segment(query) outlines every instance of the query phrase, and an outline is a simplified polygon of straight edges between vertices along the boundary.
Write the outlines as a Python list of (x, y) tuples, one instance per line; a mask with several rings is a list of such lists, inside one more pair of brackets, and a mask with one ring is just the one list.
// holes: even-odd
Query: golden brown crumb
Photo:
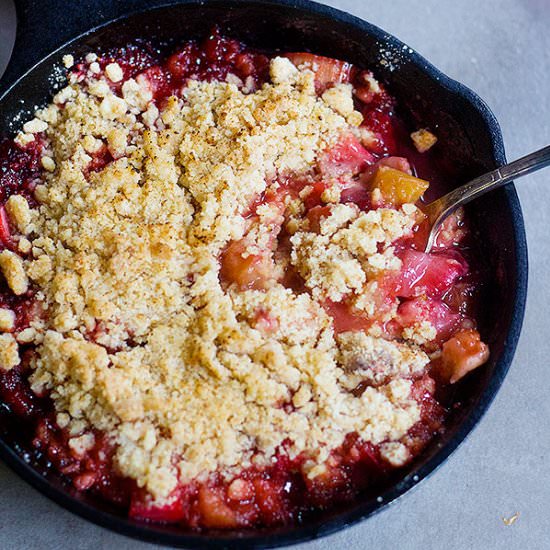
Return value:
[(118, 82), (122, 80), (124, 75), (122, 69), (118, 63), (110, 63), (105, 67), (105, 72), (108, 78), (113, 82)]
[(47, 156), (43, 156), (41, 159), (41, 164), (44, 169), (52, 173), (55, 169), (55, 163), (53, 159), (51, 157)]
[(419, 346), (435, 339), (437, 335), (437, 331), (434, 325), (427, 321), (421, 321), (423, 322), (416, 323), (409, 327), (403, 328), (402, 337), (413, 342)]
[(64, 55), (62, 59), (62, 62), (65, 68), (71, 68), (74, 64), (74, 58), (72, 55), (68, 54), (69, 55)]
[(0, 308), (0, 331), (11, 331), (14, 327), (16, 315), (12, 310), (5, 308)]
[(28, 239), (24, 237), (20, 237), (18, 241), (18, 249), (22, 254), (26, 254), (30, 252), (32, 247), (31, 243)]
[(0, 370), (8, 371), (19, 364), (20, 359), (19, 358), (18, 345), (12, 334), (4, 333), (0, 335)]
[(410, 134), (411, 138), (417, 150), (421, 153), (428, 151), (437, 141), (437, 137), (427, 129), (420, 129)]
[(393, 467), (400, 467), (407, 463), (411, 456), (409, 449), (401, 442), (394, 441), (392, 442), (383, 443), (380, 447), (380, 453), (383, 459), (390, 463)]
[(28, 278), (24, 268), (22, 259), (18, 255), (13, 252), (8, 250), (5, 250), (0, 253), (0, 269), (8, 285), (15, 295), (19, 295), (24, 294), (28, 289)]
[(27, 234), (29, 230), (29, 226), (31, 219), (31, 211), (27, 200), (22, 195), (11, 195), (5, 204), (5, 207), (11, 220), (18, 230), (23, 234)]
[(363, 117), (355, 110), (353, 101), (351, 84), (338, 84), (335, 86), (328, 89), (323, 93), (322, 98), (326, 103), (338, 113), (347, 118), (349, 123), (354, 126), (358, 126), (362, 121)]

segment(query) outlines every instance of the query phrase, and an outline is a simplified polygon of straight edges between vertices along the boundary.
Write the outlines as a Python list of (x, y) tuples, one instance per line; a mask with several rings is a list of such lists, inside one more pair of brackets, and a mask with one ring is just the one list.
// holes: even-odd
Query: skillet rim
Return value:
[[(475, 428), (495, 397), (510, 367), (518, 342), (524, 315), (527, 290), (528, 265), (526, 237), (520, 203), (514, 186), (510, 185), (498, 192), (503, 193), (510, 209), (516, 253), (515, 273), (510, 269), (515, 278), (515, 291), (513, 311), (504, 348), (495, 365), (493, 374), (469, 415), (463, 420), (452, 438), (421, 466), (384, 492), (382, 501), (372, 500), (340, 513), (323, 523), (316, 521), (286, 529), (286, 532), (272, 535), (254, 534), (250, 536), (217, 533), (214, 539), (208, 534), (178, 534), (162, 531), (153, 524), (141, 523), (109, 513), (75, 498), (67, 492), (56, 487), (0, 438), (0, 458), (18, 475), (41, 493), (66, 509), (102, 527), (106, 527), (118, 533), (144, 541), (186, 548), (203, 548), (206, 543), (212, 548), (262, 548), (279, 547), (312, 540), (329, 535), (364, 520), (390, 505), (436, 471)], [(307, 0), (221, 0), (184, 0), (166, 2), (148, 8), (133, 10), (95, 26), (67, 41), (39, 61), (7, 87), (0, 97), (0, 103), (23, 80), (47, 59), (53, 59), (58, 52), (110, 25), (118, 23), (140, 13), (151, 12), (179, 5), (230, 4), (237, 7), (253, 4), (265, 6), (286, 6), (306, 11), (313, 15), (332, 19), (375, 37), (380, 42), (405, 51), (405, 55), (411, 63), (431, 78), (437, 85), (472, 105), (481, 117), (491, 139), (491, 155), (496, 167), (506, 163), (503, 140), (499, 124), (487, 105), (475, 92), (443, 73), (421, 55), (391, 34), (364, 20), (335, 8)]]

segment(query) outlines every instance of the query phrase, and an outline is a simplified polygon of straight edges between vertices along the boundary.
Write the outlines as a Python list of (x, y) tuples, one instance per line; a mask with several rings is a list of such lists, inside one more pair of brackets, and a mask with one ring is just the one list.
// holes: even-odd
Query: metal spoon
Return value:
[(437, 234), (444, 220), (459, 207), (488, 192), (498, 189), (516, 179), (550, 165), (550, 145), (537, 151), (476, 178), (425, 206), (423, 210), (428, 217), (431, 229), (425, 249), (426, 254), (430, 251), (434, 245)]

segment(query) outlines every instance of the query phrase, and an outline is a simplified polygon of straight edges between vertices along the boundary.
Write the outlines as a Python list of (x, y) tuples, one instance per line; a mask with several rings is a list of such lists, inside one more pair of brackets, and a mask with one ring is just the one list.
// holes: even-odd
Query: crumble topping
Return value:
[(320, 232), (298, 231), (291, 238), (292, 247), (291, 261), (296, 267), (315, 297), (319, 299), (326, 298), (336, 302), (353, 292), (360, 297), (365, 284), (381, 271), (400, 269), (401, 262), (395, 255), (391, 244), (398, 239), (410, 233), (415, 221), (416, 206), (406, 214), (405, 206), (400, 210), (383, 208), (362, 213), (358, 207), (352, 204), (330, 205), (330, 214), (320, 220)]
[(0, 331), (4, 331), (6, 332), (11, 330), (14, 328), (15, 320), (15, 314), (12, 310), (5, 308), (0, 308)]
[(421, 345), (434, 340), (436, 338), (437, 332), (435, 326), (430, 322), (423, 320), (403, 329), (402, 335), (404, 339), (411, 341), (418, 345)]
[(15, 295), (23, 295), (28, 289), (29, 281), (23, 265), (23, 261), (20, 256), (13, 252), (8, 250), (3, 250), (0, 254), (0, 269), (8, 285)]
[(11, 220), (17, 228), (23, 235), (29, 232), (29, 224), (31, 220), (31, 211), (27, 201), (22, 195), (11, 195), (5, 204), (5, 208)]
[(367, 381), (373, 384), (379, 384), (391, 377), (410, 377), (415, 374), (421, 373), (429, 361), (428, 356), (418, 348), (405, 344), (379, 339), (361, 332), (347, 332), (339, 334), (337, 338), (339, 346), (339, 361), (348, 375), (346, 382), (351, 382), (353, 389), (362, 381)]
[[(10, 214), (25, 230), (32, 252), (26, 261), (10, 251), (0, 253), (0, 268), (15, 294), (25, 293), (30, 277), (48, 313), (43, 321), (15, 336), (2, 334), (0, 366), (7, 370), (19, 362), (17, 338), (37, 343), (30, 381), (36, 393), (51, 392), (59, 421), (73, 436), (69, 444), (80, 452), (93, 445), (92, 427), (109, 435), (116, 446), (115, 463), (122, 474), (132, 478), (158, 500), (167, 499), (179, 481), (184, 482), (219, 471), (224, 475), (251, 465), (268, 465), (281, 445), (292, 458), (304, 452), (310, 459), (305, 464), (311, 478), (323, 472), (323, 463), (351, 431), (372, 444), (384, 443), (389, 463), (405, 462), (399, 440), (420, 417), (420, 407), (411, 395), (410, 374), (421, 372), (429, 358), (412, 343), (400, 343), (356, 332), (335, 335), (332, 320), (321, 303), (352, 295), (357, 307), (368, 309), (378, 273), (401, 267), (391, 244), (409, 233), (416, 222), (416, 207), (407, 204), (398, 210), (384, 208), (364, 213), (352, 205), (330, 205), (330, 215), (321, 219), (319, 233), (297, 222), (291, 241), (291, 261), (311, 292), (298, 294), (274, 279), (269, 288), (244, 290), (220, 283), (220, 255), (228, 243), (242, 238), (247, 228), (246, 212), (253, 200), (268, 189), (277, 189), (284, 174), (307, 175), (314, 170), (320, 153), (359, 125), (362, 116), (353, 109), (351, 85), (339, 85), (316, 97), (313, 72), (296, 69), (288, 59), (276, 58), (271, 62), (271, 82), (251, 94), (230, 82), (188, 81), (181, 98), (171, 97), (161, 106), (155, 104), (147, 78), (128, 79), (117, 96), (108, 83), (122, 80), (118, 65), (107, 65), (105, 79), (98, 70), (82, 84), (75, 81), (55, 96), (53, 105), (41, 111), (18, 138), (22, 143), (34, 132), (46, 133), (45, 182), (34, 191), (40, 208), (27, 211), (21, 199), (13, 199)], [(259, 228), (242, 257), (256, 254), (269, 243), (270, 227), (281, 223), (278, 210), (264, 204), (258, 211)], [(361, 392), (351, 392), (365, 378), (373, 382)], [(105, 156), (113, 159), (104, 166), (94, 162)]]
[(19, 364), (19, 350), (17, 342), (12, 334), (6, 333), (0, 335), (0, 369), (7, 371), (11, 370), (14, 367)]
[(402, 443), (393, 441), (395, 442), (391, 442), (383, 443), (380, 447), (381, 456), (390, 463), (393, 467), (399, 467), (405, 464), (409, 460), (410, 456), (410, 452), (406, 446)]
[(74, 65), (74, 59), (73, 55), (67, 54), (62, 57), (62, 62), (65, 68), (69, 69), (70, 68)]

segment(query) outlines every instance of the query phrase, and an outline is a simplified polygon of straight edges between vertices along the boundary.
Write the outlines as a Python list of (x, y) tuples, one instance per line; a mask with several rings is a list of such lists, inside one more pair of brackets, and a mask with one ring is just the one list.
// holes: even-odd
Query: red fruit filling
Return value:
[[(324, 473), (311, 479), (301, 472), (305, 456), (290, 460), (281, 449), (271, 467), (245, 469), (229, 479), (215, 475), (204, 481), (185, 484), (177, 488), (165, 504), (157, 504), (132, 481), (118, 475), (112, 459), (112, 444), (98, 432), (92, 447), (79, 453), (67, 444), (71, 434), (59, 426), (48, 396), (37, 396), (30, 390), (25, 357), (33, 351), (30, 346), (23, 351), (21, 364), (7, 372), (0, 371), (0, 398), (10, 411), (34, 430), (31, 445), (38, 460), (69, 478), (78, 490), (94, 492), (127, 510), (132, 518), (155, 522), (179, 523), (194, 528), (227, 528), (283, 525), (303, 521), (310, 515), (352, 499), (368, 488), (383, 484), (391, 468), (380, 456), (380, 447), (361, 441), (357, 434), (349, 434), (341, 446), (331, 453)], [(367, 145), (351, 134), (321, 155), (315, 181), (284, 180), (276, 194), (263, 194), (250, 207), (248, 231), (242, 240), (229, 243), (221, 257), (221, 279), (242, 289), (264, 289), (275, 279), (300, 292), (305, 292), (304, 282), (288, 263), (290, 235), (285, 227), (287, 198), (302, 197), (310, 231), (319, 232), (320, 221), (331, 213), (323, 198), (332, 181), (341, 181), (340, 203), (352, 203), (364, 211), (384, 205), (397, 207), (404, 202), (416, 202), (426, 188), (414, 175), (421, 167), (400, 155), (411, 147), (400, 142), (403, 124), (394, 114), (395, 100), (374, 82), (371, 74), (342, 61), (306, 53), (290, 53), (285, 55), (297, 66), (304, 65), (314, 71), (316, 88), (319, 93), (338, 83), (353, 83), (357, 107), (364, 115), (363, 127), (375, 137)], [(488, 348), (480, 339), (470, 312), (480, 283), (474, 278), (470, 266), (476, 259), (461, 243), (468, 231), (464, 219), (450, 219), (439, 241), (440, 251), (430, 254), (421, 253), (421, 225), (411, 238), (397, 244), (401, 267), (393, 277), (378, 281), (377, 308), (381, 312), (397, 307), (397, 318), (381, 327), (388, 337), (398, 336), (403, 329), (425, 321), (436, 329), (436, 337), (425, 349), (441, 348), (441, 355), (432, 365), (433, 378), (425, 374), (413, 380), (413, 396), (421, 405), (421, 418), (402, 440), (412, 458), (443, 428), (446, 409), (435, 398), (437, 386), (455, 382), (488, 359)], [(179, 95), (188, 79), (223, 80), (232, 74), (240, 86), (252, 91), (268, 79), (269, 58), (215, 32), (202, 43), (190, 42), (163, 61), (148, 46), (130, 46), (99, 58), (101, 70), (114, 61), (120, 65), (125, 79), (142, 77), (148, 81), (157, 103), (172, 95)], [(7, 140), (0, 145), (0, 249), (16, 250), (19, 237), (3, 206), (12, 194), (23, 195), (35, 207), (34, 189), (43, 176), (40, 161), (44, 145), (39, 136), (25, 148)], [(268, 203), (280, 205), (280, 219), (275, 220), (267, 247), (259, 254), (243, 257), (246, 241), (257, 218), (257, 208)], [(346, 299), (338, 302), (328, 301), (323, 306), (332, 318), (334, 332), (367, 331), (374, 321)], [(32, 290), (23, 296), (14, 296), (3, 280), (0, 284), (0, 306), (16, 312), (15, 328), (22, 329), (41, 314), (33, 303)], [(92, 156), (89, 172), (100, 170), (114, 159), (105, 145)], [(259, 310), (253, 325), (263, 331), (278, 331), (278, 322)], [(87, 66), (81, 62), (74, 71), (83, 73)], [(110, 85), (120, 92), (121, 82)]]

